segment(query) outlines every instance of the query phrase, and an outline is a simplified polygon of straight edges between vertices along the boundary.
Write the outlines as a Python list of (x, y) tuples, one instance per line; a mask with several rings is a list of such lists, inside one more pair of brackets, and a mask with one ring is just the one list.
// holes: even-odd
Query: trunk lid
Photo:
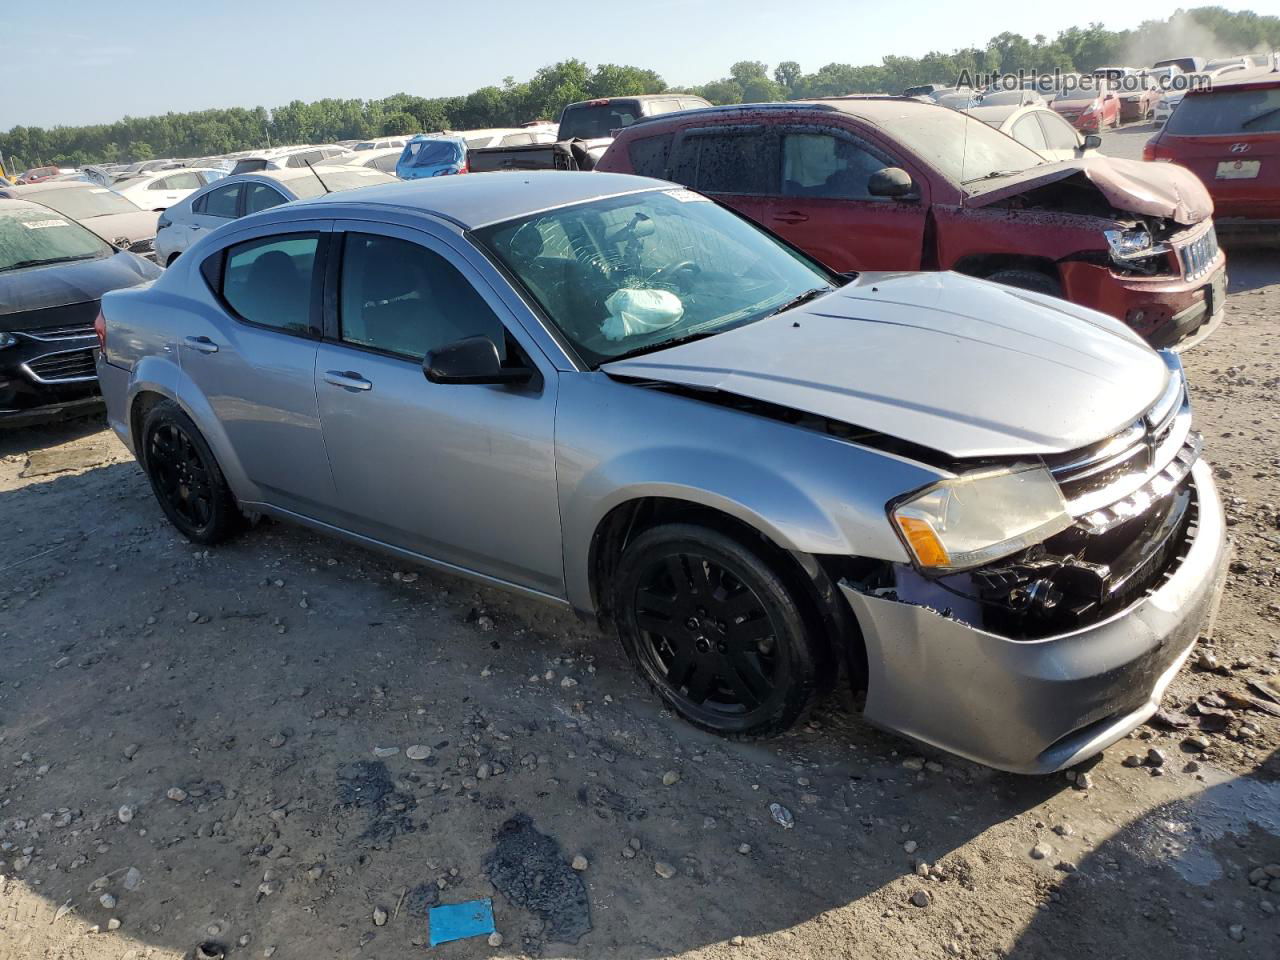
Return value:
[(1048, 455), (1073, 450), (1112, 435), (1142, 414), (1161, 394), (1170, 373), (1160, 357), (1119, 321), (1064, 301), (951, 273), (863, 274), (854, 282), (809, 304), (706, 339), (603, 365), (609, 376), (722, 391), (867, 428), (959, 458)]

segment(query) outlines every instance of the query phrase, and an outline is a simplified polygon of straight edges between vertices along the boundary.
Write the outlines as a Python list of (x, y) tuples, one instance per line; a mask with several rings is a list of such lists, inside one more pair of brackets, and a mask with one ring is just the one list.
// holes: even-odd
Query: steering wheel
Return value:
[(650, 285), (657, 281), (662, 281), (688, 270), (689, 276), (695, 276), (701, 272), (701, 266), (692, 260), (687, 259), (661, 267), (648, 275), (647, 281)]

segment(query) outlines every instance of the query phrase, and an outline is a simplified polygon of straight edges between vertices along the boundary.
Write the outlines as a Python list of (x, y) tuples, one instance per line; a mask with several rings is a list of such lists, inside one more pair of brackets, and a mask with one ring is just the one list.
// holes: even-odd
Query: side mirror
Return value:
[(1089, 134), (1084, 137), (1081, 149), (1082, 152), (1086, 151), (1099, 149), (1102, 145), (1103, 141), (1101, 136), (1096, 134)]
[(451, 343), (428, 353), (423, 362), (423, 373), (430, 382), (440, 384), (511, 384), (528, 382), (534, 377), (534, 371), (526, 367), (502, 367), (496, 345), (487, 336), (472, 336)]
[(871, 196), (894, 199), (910, 199), (915, 197), (915, 186), (909, 174), (903, 169), (896, 167), (884, 167), (872, 173), (868, 180), (868, 192)]

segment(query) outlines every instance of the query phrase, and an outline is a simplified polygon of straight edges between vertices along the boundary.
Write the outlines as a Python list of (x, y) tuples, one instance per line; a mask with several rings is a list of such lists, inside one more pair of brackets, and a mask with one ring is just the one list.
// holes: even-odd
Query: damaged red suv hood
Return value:
[(1191, 225), (1207, 219), (1213, 212), (1212, 199), (1202, 183), (1191, 171), (1173, 164), (1137, 161), (1099, 156), (1092, 156), (1056, 163), (1039, 165), (1017, 173), (969, 185), (970, 194), (964, 205), (972, 207), (984, 207), (1072, 177), (1080, 177), (1092, 184), (1115, 209), (1141, 215), (1170, 219), (1180, 224)]

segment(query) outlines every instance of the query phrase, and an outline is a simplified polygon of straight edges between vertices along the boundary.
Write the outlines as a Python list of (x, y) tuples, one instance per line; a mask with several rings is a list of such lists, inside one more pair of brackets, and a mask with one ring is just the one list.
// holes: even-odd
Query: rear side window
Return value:
[(848, 138), (825, 133), (793, 133), (784, 135), (782, 146), (782, 193), (787, 196), (853, 199), (869, 199), (868, 181), (872, 174), (885, 167), (886, 163)]
[(1206, 94), (1193, 94), (1185, 96), (1168, 121), (1165, 129), (1171, 134), (1181, 136), (1243, 135), (1280, 132), (1280, 87), (1262, 89), (1226, 91), (1222, 90)]
[(628, 155), (634, 172), (638, 175), (666, 179), (666, 172), (673, 135), (668, 134), (635, 140), (628, 147)]
[(232, 219), (236, 218), (239, 198), (243, 184), (237, 183), (210, 191), (197, 199), (193, 206), (194, 212), (216, 217)]
[(225, 252), (225, 263), (221, 283), (221, 296), (237, 315), (248, 322), (292, 333), (308, 334), (312, 328), (313, 303), (317, 302), (319, 272), (315, 268), (321, 236), (316, 232), (258, 239), (230, 247)]
[(1012, 128), (1011, 133), (1014, 139), (1033, 150), (1040, 151), (1048, 148), (1041, 125), (1034, 115), (1027, 115), (1016, 121)]
[(325, 157), (323, 151), (316, 150), (290, 155), (286, 164), (288, 167), (303, 168), (311, 164), (316, 164)]
[(683, 139), (671, 164), (673, 180), (707, 193), (768, 195), (777, 192), (775, 172), (777, 168), (776, 150), (771, 149), (771, 141), (762, 128), (746, 130), (720, 131), (688, 134)]
[(278, 191), (271, 187), (260, 183), (249, 183), (246, 197), (245, 208), (246, 214), (257, 212), (285, 203), (287, 199)]
[(507, 338), (502, 324), (468, 280), (442, 257), (415, 243), (391, 237), (353, 233), (347, 233), (344, 242), (340, 285), (341, 337), (345, 342), (420, 361), (431, 351), (462, 338), (479, 335), (488, 336), (503, 357)]

